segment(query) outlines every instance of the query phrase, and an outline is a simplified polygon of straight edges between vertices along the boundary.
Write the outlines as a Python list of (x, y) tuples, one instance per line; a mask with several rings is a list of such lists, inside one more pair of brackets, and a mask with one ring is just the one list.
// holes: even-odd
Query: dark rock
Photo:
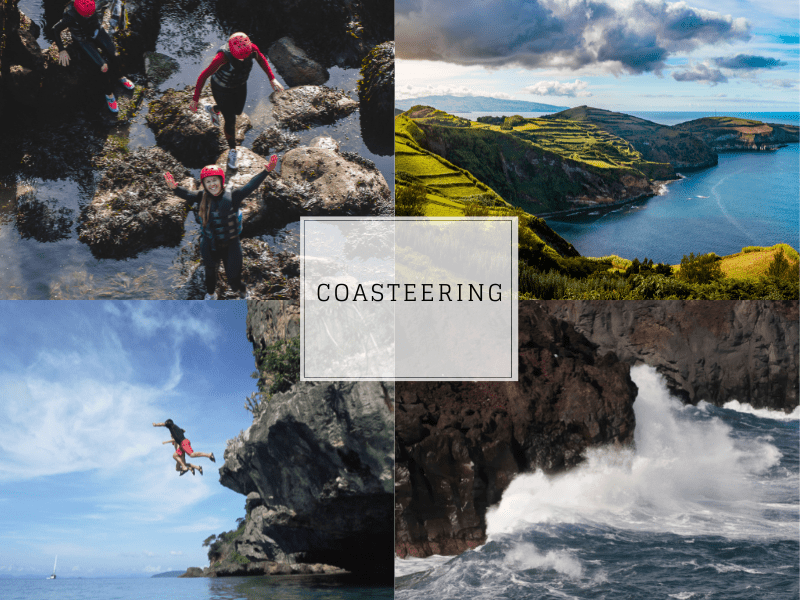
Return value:
[(267, 243), (257, 239), (242, 239), (243, 262), (242, 277), (247, 284), (252, 298), (265, 300), (274, 299), (299, 299), (299, 260), (296, 255), (286, 251), (278, 253), (273, 252)]
[(281, 173), (283, 180), (298, 185), (308, 185), (307, 199), (300, 208), (303, 215), (343, 215), (354, 214), (358, 215), (385, 214), (386, 205), (391, 203), (391, 193), (381, 173), (350, 160), (331, 149), (321, 147), (307, 147), (298, 148), (286, 153), (283, 159)]
[(151, 87), (156, 87), (165, 81), (180, 68), (178, 62), (172, 57), (156, 52), (144, 52), (144, 66), (148, 82)]
[(604, 352), (613, 351), (624, 361), (632, 365), (642, 362), (654, 367), (664, 376), (672, 393), (692, 404), (704, 400), (719, 406), (732, 399), (757, 407), (790, 412), (799, 404), (798, 375), (800, 369), (800, 349), (797, 301), (675, 301), (628, 302), (598, 301), (553, 301), (540, 303), (545, 311), (571, 324)]
[[(248, 301), (247, 328), (248, 340), (253, 344), (256, 351), (263, 350), (274, 342), (299, 336), (300, 330), (300, 314), (299, 303), (284, 300), (258, 301)], [(248, 494), (248, 503), (252, 497)]]
[(41, 73), (18, 65), (14, 65), (9, 69), (6, 88), (15, 102), (20, 105), (32, 105), (37, 102), (42, 79)]
[(342, 91), (324, 86), (307, 85), (288, 89), (283, 92), (273, 93), (270, 97), (274, 104), (274, 115), (280, 126), (296, 131), (314, 125), (329, 124), (350, 114), (358, 108), (358, 103), (350, 98)]
[(321, 85), (327, 82), (329, 78), (329, 72), (318, 63), (307, 56), (303, 49), (298, 47), (290, 37), (283, 37), (272, 44), (268, 51), (268, 57), (280, 74), (285, 82), (291, 87), (302, 85)]
[(268, 156), (274, 153), (282, 153), (299, 145), (300, 139), (298, 135), (282, 131), (278, 127), (270, 126), (253, 141), (252, 148), (253, 151), (264, 156)]
[(236, 542), (236, 551), (254, 562), (269, 561), (287, 563), (323, 563), (356, 572), (380, 573), (391, 576), (393, 559), (385, 551), (392, 538), (393, 484), (393, 433), (394, 384), (375, 382), (298, 383), (288, 392), (276, 394), (257, 409), (252, 426), (235, 439), (229, 441), (219, 481), (225, 486), (245, 496), (256, 490), (265, 504), (252, 509), (243, 532)]
[(395, 71), (394, 65), (395, 51), (394, 42), (383, 42), (374, 48), (364, 60), (361, 69), (361, 78), (358, 83), (359, 97), (362, 114), (374, 115), (379, 118), (393, 118)]
[(512, 479), (519, 473), (539, 468), (551, 474), (580, 464), (585, 448), (606, 444), (628, 445), (633, 442), (634, 423), (633, 404), (637, 391), (629, 376), (629, 367), (611, 354), (597, 353), (593, 344), (569, 325), (551, 317), (535, 303), (521, 302), (519, 308), (519, 381), (503, 383), (477, 382), (406, 382), (397, 385), (395, 502), (395, 550), (400, 557), (456, 554), (485, 542), (485, 516), (487, 507), (498, 502)]
[(169, 170), (179, 185), (186, 185), (191, 181), (189, 172), (174, 158), (159, 148), (148, 148), (138, 150), (122, 159), (110, 159), (108, 168), (98, 184), (96, 193), (92, 201), (83, 211), (79, 228), (79, 240), (89, 245), (94, 255), (100, 258), (126, 258), (135, 256), (141, 251), (163, 245), (177, 245), (183, 237), (187, 209), (184, 201), (173, 194), (164, 181), (163, 174)]
[(327, 65), (336, 64), (344, 68), (355, 68), (374, 45), (391, 38), (393, 34), (394, 5), (383, 0), (292, 0), (268, 5), (255, 0), (229, 0), (218, 4), (218, 11), (223, 22), (227, 24), (230, 31), (240, 30), (248, 33), (252, 39), (274, 40), (287, 36), (304, 41), (304, 47), (308, 54)]
[(45, 201), (37, 199), (35, 191), (30, 190), (17, 197), (16, 220), (16, 226), (22, 238), (33, 238), (40, 242), (50, 242), (68, 238), (73, 224), (73, 210), (63, 207), (57, 208), (52, 200)]
[[(211, 96), (201, 96), (198, 109), (195, 113), (189, 109), (195, 86), (188, 86), (182, 91), (168, 90), (158, 99), (151, 102), (149, 106), (149, 112), (146, 118), (149, 126), (154, 132), (158, 145), (164, 148), (189, 167), (198, 168), (214, 162), (220, 154), (228, 148), (221, 127), (212, 126), (210, 117), (202, 107), (204, 103), (214, 103)], [(236, 118), (236, 143), (241, 143), (247, 130), (251, 128), (249, 118), (244, 113)]]
[(21, 27), (14, 32), (10, 32), (6, 37), (6, 42), (8, 46), (9, 58), (13, 63), (41, 73), (45, 67), (45, 56), (36, 39), (37, 37), (29, 27)]
[(184, 578), (197, 577), (205, 577), (204, 572), (203, 574), (203, 569), (196, 567), (189, 567), (185, 573), (179, 576)]
[[(144, 68), (144, 58), (145, 52), (154, 50), (161, 26), (161, 0), (125, 0), (125, 9), (127, 13), (127, 26), (113, 35), (116, 46), (121, 68), (124, 73), (141, 72)], [(109, 2), (104, 11), (103, 24), (107, 31), (110, 31), (109, 24), (113, 2)]]

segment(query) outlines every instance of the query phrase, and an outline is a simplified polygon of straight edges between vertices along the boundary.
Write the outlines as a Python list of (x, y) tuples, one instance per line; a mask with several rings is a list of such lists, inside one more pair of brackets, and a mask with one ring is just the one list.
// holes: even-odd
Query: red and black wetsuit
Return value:
[(205, 271), (206, 292), (213, 295), (216, 286), (218, 261), (223, 260), (226, 276), (231, 289), (237, 292), (245, 292), (246, 286), (241, 282), (242, 252), (239, 236), (242, 228), (241, 202), (265, 180), (268, 171), (263, 170), (243, 186), (233, 190), (225, 191), (217, 197), (211, 196), (212, 202), (207, 223), (203, 226), (197, 210), (205, 192), (202, 188), (197, 191), (191, 191), (179, 186), (174, 189), (173, 193), (186, 201), (195, 211), (196, 216), (201, 225), (200, 249)]
[[(72, 3), (64, 12), (62, 19), (52, 27), (56, 44), (60, 52), (64, 50), (64, 44), (61, 38), (61, 32), (68, 28), (74, 41), (100, 69), (104, 63), (108, 65), (107, 73), (102, 73), (104, 90), (107, 95), (113, 95), (115, 82), (121, 77), (117, 60), (114, 43), (108, 33), (103, 29), (97, 16), (97, 12), (88, 17), (84, 17), (79, 14)], [(97, 50), (102, 50), (103, 56)]]
[(247, 82), (254, 60), (258, 63), (272, 82), (275, 77), (266, 59), (255, 44), (251, 44), (252, 52), (242, 60), (234, 59), (226, 42), (218, 51), (211, 63), (198, 77), (193, 97), (193, 101), (197, 102), (207, 79), (211, 76), (211, 90), (218, 109), (224, 117), (224, 126), (223, 130), (230, 147), (235, 149), (235, 117), (243, 112), (247, 94)]

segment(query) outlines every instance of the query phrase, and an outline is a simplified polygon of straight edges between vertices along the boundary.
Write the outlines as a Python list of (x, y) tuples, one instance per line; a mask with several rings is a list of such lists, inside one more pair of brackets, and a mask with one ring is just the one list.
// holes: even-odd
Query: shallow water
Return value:
[[(112, 298), (183, 299), (185, 292), (180, 289), (187, 276), (183, 256), (190, 254), (197, 241), (198, 228), (193, 213), (187, 217), (184, 238), (178, 247), (153, 249), (127, 260), (99, 259), (93, 257), (88, 247), (77, 240), (76, 226), (81, 209), (92, 200), (97, 174), (88, 169), (76, 178), (53, 179), (37, 175), (36, 165), (24, 177), (17, 171), (5, 172), (0, 164), (0, 265), (0, 299), (73, 299)], [(212, 0), (199, 0), (188, 9), (180, 2), (168, 1), (163, 4), (161, 27), (155, 50), (178, 60), (179, 70), (157, 88), (160, 92), (170, 88), (180, 89), (195, 84), (198, 76), (231, 32), (224, 30), (215, 11), (216, 3)], [(55, 210), (70, 209), (73, 222), (68, 237), (59, 241), (43, 242), (22, 236), (15, 223), (15, 197), (20, 189), (33, 189), (37, 199)], [(318, 135), (329, 135), (338, 141), (342, 150), (353, 151), (373, 161), (392, 188), (394, 163), (393, 156), (376, 154), (364, 143), (360, 123), (360, 112), (356, 112), (332, 125), (316, 127), (298, 132), (302, 146)], [(272, 89), (266, 75), (256, 65), (250, 76), (245, 111), (253, 125), (242, 145), (247, 147), (270, 123), (270, 111), (266, 109)], [(145, 122), (147, 98), (130, 127), (130, 149), (155, 145), (154, 137)], [(262, 237), (275, 250), (299, 248), (299, 221)], [(358, 70), (332, 67), (327, 85), (347, 91), (351, 97), (357, 98)], [(38, 24), (43, 25), (45, 16), (42, 1), (21, 0), (18, 7)], [(107, 115), (87, 115), (88, 119), (105, 119)], [(39, 46), (47, 47), (44, 36), (39, 36)], [(264, 53), (269, 44), (262, 41), (259, 46)], [(271, 65), (279, 81), (283, 82), (279, 72)], [(195, 177), (199, 176), (199, 169), (190, 170)]]
[(367, 600), (372, 598), (391, 599), (394, 592), (391, 587), (364, 584), (348, 576), (287, 576), (289, 577), (211, 578), (85, 579), (34, 580), (30, 579), (0, 579), (0, 596), (5, 600), (161, 600), (168, 598), (176, 600)]

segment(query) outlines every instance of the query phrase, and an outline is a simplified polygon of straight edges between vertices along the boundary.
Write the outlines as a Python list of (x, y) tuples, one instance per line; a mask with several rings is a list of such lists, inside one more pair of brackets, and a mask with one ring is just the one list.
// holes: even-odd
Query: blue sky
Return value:
[[(242, 302), (3, 302), (0, 312), (0, 346), (4, 351), (0, 367), (0, 575), (48, 576), (56, 554), (61, 577), (141, 576), (208, 564), (202, 541), (211, 534), (234, 528), (236, 519), (244, 515), (244, 497), (220, 485), (217, 469), (222, 465), (226, 441), (251, 425), (253, 415), (244, 409), (245, 397), (255, 390), (253, 349), (246, 337), (246, 304)], [(171, 418), (184, 429), (195, 450), (215, 453), (217, 464), (201, 457), (191, 461), (204, 467), (205, 475), (179, 477), (174, 467), (168, 431), (151, 425)]]
[(680, 111), (761, 112), (798, 110), (800, 7), (797, 2), (760, 0), (690, 0), (676, 3), (653, 0), (475, 0), (465, 3), (453, 3), (448, 0), (397, 0), (395, 7), (396, 67), (396, 97), (400, 99), (435, 94), (488, 96), (568, 106), (588, 105), (616, 111)]

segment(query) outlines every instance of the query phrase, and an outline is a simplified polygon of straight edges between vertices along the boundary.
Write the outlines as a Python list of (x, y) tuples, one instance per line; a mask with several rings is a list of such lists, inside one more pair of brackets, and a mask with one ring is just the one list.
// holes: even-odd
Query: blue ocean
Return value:
[(113, 579), (0, 579), (0, 597), (4, 600), (238, 600), (354, 600), (392, 599), (393, 588), (361, 585), (350, 576), (284, 576), (274, 577), (193, 578), (189, 579), (169, 578)]
[[(677, 265), (684, 255), (714, 252), (719, 255), (733, 254), (748, 246), (768, 246), (785, 242), (800, 250), (800, 212), (797, 207), (800, 194), (800, 154), (796, 143), (773, 152), (759, 153), (720, 153), (718, 166), (696, 172), (682, 174), (684, 178), (663, 185), (658, 196), (612, 209), (583, 211), (546, 218), (547, 224), (585, 256), (617, 255), (629, 259), (637, 258)], [(714, 114), (695, 112), (630, 112), (635, 116), (665, 125), (671, 125)], [(724, 113), (729, 116), (753, 119), (769, 123), (798, 124), (798, 113)], [(462, 113), (466, 118), (474, 119), (481, 115), (477, 113)], [(523, 113), (524, 117), (538, 117), (547, 113)]]
[(791, 415), (751, 408), (732, 399), (723, 409), (701, 402), (697, 407), (685, 406), (669, 394), (661, 378), (647, 365), (634, 368), (631, 375), (637, 384), (635, 448), (594, 450), (579, 468), (553, 478), (538, 472), (518, 476), (487, 515), (488, 543), (456, 557), (396, 560), (396, 599), (424, 598), (428, 600), (493, 598), (514, 599), (573, 599), (784, 600), (800, 596), (800, 534), (798, 530), (800, 502), (800, 410)]

